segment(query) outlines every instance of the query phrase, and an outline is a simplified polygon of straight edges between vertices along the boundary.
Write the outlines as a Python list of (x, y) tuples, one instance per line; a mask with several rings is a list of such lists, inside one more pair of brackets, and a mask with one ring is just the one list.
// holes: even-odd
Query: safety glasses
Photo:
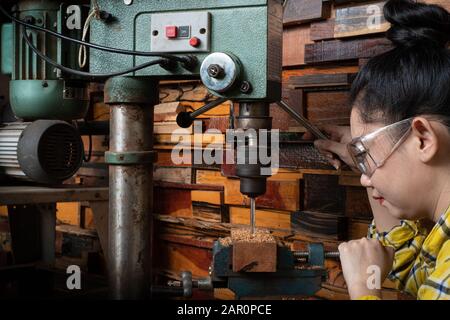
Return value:
[(386, 161), (394, 152), (406, 139), (411, 131), (411, 127), (413, 118), (409, 118), (395, 123), (379, 129), (369, 134), (353, 139), (347, 146), (349, 152), (357, 168), (366, 176), (371, 177), (376, 169), (384, 165)]

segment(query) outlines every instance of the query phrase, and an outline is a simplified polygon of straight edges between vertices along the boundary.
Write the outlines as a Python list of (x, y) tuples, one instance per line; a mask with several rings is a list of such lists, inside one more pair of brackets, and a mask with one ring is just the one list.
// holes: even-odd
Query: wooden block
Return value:
[(192, 155), (193, 157), (192, 151), (190, 156), (188, 157), (189, 159), (188, 163), (184, 163), (176, 164), (173, 161), (172, 157), (172, 153), (173, 149), (161, 149), (157, 151), (158, 155), (157, 159), (156, 166), (161, 167), (190, 167), (192, 162)]
[(83, 229), (77, 226), (67, 225), (56, 225), (56, 233), (62, 233), (62, 235), (55, 237), (61, 242), (57, 244), (57, 251), (61, 252), (62, 255), (70, 257), (81, 257), (84, 252), (99, 252), (101, 249), (100, 242), (97, 234), (95, 230)]
[(56, 216), (59, 221), (64, 224), (74, 225), (75, 226), (79, 226), (80, 224), (79, 207), (79, 202), (66, 202), (62, 203), (57, 203), (57, 211)]
[(223, 204), (223, 192), (218, 191), (198, 190), (192, 190), (191, 193), (191, 198), (193, 202), (200, 202), (212, 204), (216, 205), (220, 205)]
[[(276, 104), (270, 104), (270, 114), (272, 118), (272, 129), (277, 129), (281, 131), (286, 131), (290, 132), (292, 128), (298, 127), (301, 125), (293, 119), (290, 115), (283, 110)], [(304, 96), (303, 90), (297, 89), (283, 88), (282, 95), (282, 100), (290, 106), (299, 113), (303, 115), (304, 113)]]
[(347, 186), (345, 192), (345, 213), (348, 217), (352, 217), (369, 220), (373, 218), (371, 206), (369, 201), (367, 192), (366, 188), (361, 187), (357, 187)]
[(165, 214), (180, 217), (193, 217), (192, 206), (191, 194), (191, 190), (187, 189), (179, 189), (175, 187), (161, 187), (157, 185), (154, 188), (154, 206), (153, 211), (158, 214)]
[(225, 212), (222, 212), (227, 209), (221, 205), (215, 205), (204, 202), (196, 202), (192, 199), (192, 209), (193, 217), (202, 221), (221, 222), (227, 219)]
[[(257, 209), (256, 212), (256, 227), (290, 230), (290, 224), (290, 212), (288, 211), (269, 210)], [(250, 225), (250, 209), (247, 207), (230, 206), (230, 222), (233, 224)]]
[(359, 239), (360, 239), (367, 236), (370, 221), (366, 220), (359, 219), (353, 218), (349, 218), (348, 221), (348, 228), (347, 232), (348, 236), (348, 240)]
[(234, 242), (232, 251), (233, 249), (232, 260), (233, 258), (232, 268), (233, 272), (276, 272), (277, 256), (277, 246), (276, 242), (263, 243), (245, 242)]
[(345, 41), (339, 40), (323, 41), (319, 43), (311, 44), (307, 44), (305, 47), (305, 62), (308, 64), (330, 62), (358, 59), (361, 58), (370, 58), (392, 49), (393, 47), (392, 43), (387, 38), (372, 38), (374, 39), (352, 40)]
[(338, 176), (329, 175), (325, 175), (303, 174), (302, 189), (301, 193), (303, 196), (303, 210), (310, 211), (315, 211), (327, 213), (331, 212), (336, 214), (343, 215), (345, 194), (344, 192), (344, 188), (338, 184)]
[(89, 229), (92, 230), (96, 230), (94, 218), (94, 215), (92, 210), (90, 207), (86, 207), (85, 209), (84, 216), (83, 218), (80, 214), (80, 220), (82, 219), (84, 221), (80, 221), (80, 224), (83, 228)]
[(213, 130), (218, 131), (224, 133), (226, 133), (226, 131), (229, 127), (230, 122), (230, 118), (228, 116), (224, 117), (213, 117), (201, 120), (204, 122), (204, 130)]
[(166, 103), (179, 101), (179, 100), (183, 94), (183, 91), (179, 88), (171, 86), (160, 86), (159, 93), (160, 102), (162, 103)]
[(313, 123), (317, 125), (333, 124), (334, 125), (349, 125), (350, 121), (351, 107), (349, 103), (349, 91), (327, 91), (325, 92), (319, 91), (317, 92), (309, 92), (306, 96), (306, 117)]
[(180, 134), (178, 135), (185, 134), (189, 134), (193, 133), (193, 125), (188, 128), (180, 128), (176, 122), (174, 121), (167, 121), (165, 122), (155, 122), (154, 125), (154, 134)]
[(331, 8), (331, 3), (319, 0), (289, 0), (286, 5), (284, 11), (283, 21), (283, 25), (287, 25), (298, 24), (304, 23), (316, 20), (325, 19), (330, 16)]
[(100, 102), (94, 103), (92, 107), (92, 120), (97, 121), (104, 121), (109, 120), (110, 114), (110, 107), (103, 103), (105, 102), (102, 101)]
[(310, 38), (313, 41), (317, 41), (333, 39), (334, 37), (335, 20), (333, 18), (325, 21), (322, 21), (311, 23)]
[(162, 181), (180, 183), (188, 184), (191, 183), (192, 173), (192, 169), (189, 167), (158, 167), (154, 166), (153, 177), (154, 181)]
[[(256, 207), (263, 208), (294, 211), (299, 209), (300, 205), (300, 196), (299, 192), (300, 188), (300, 184), (299, 180), (291, 181), (277, 181), (267, 180), (267, 190), (265, 194), (260, 196), (256, 199)], [(225, 188), (225, 204), (234, 205), (239, 205), (250, 206), (250, 199), (240, 192), (240, 179), (227, 179), (224, 184)]]
[(183, 236), (167, 234), (162, 234), (157, 230), (155, 229), (156, 235), (160, 240), (155, 242), (156, 247), (154, 256), (158, 256), (158, 259), (154, 259), (154, 268), (169, 270), (179, 275), (183, 271), (190, 270), (194, 277), (204, 277), (208, 276), (209, 270), (212, 260), (212, 253), (213, 239), (197, 239), (196, 237), (188, 236)]
[(302, 25), (286, 28), (283, 33), (283, 67), (301, 66), (305, 64), (305, 45), (313, 43), (310, 39), (310, 29), (308, 25)]
[(328, 65), (305, 65), (300, 68), (284, 69), (282, 75), (283, 83), (288, 83), (291, 77), (296, 76), (301, 76), (321, 74), (334, 74), (339, 73), (337, 74), (350, 73), (358, 73), (360, 69), (357, 65), (338, 64), (336, 65), (326, 64)]
[(319, 74), (300, 76), (294, 76), (290, 77), (288, 83), (289, 87), (294, 88), (310, 88), (333, 87), (342, 87), (349, 88), (351, 85), (356, 75), (355, 73), (336, 73), (334, 74)]
[(345, 7), (336, 8), (334, 31), (334, 38), (341, 38), (380, 33), (387, 31), (390, 27), (390, 23), (385, 20), (383, 13), (383, 9), (385, 2), (375, 2), (375, 3), (356, 5)]
[(183, 92), (180, 98), (178, 99), (186, 101), (202, 102), (207, 100), (210, 96), (210, 94), (205, 86), (200, 83), (201, 84), (194, 85), (196, 86), (186, 84), (181, 86), (181, 88)]
[(171, 103), (167, 103), (159, 104), (154, 106), (154, 122), (175, 121), (177, 117), (178, 113), (183, 112), (181, 111), (186, 111), (186, 107), (182, 106), (181, 106), (179, 102), (169, 102)]
[(218, 133), (206, 133), (202, 134), (195, 134), (191, 135), (181, 134), (182, 135), (174, 134), (154, 134), (154, 143), (156, 144), (177, 145), (184, 146), (182, 145), (191, 146), (194, 144), (198, 144), (202, 146), (205, 146), (209, 144), (223, 144), (225, 141), (225, 135)]
[(362, 187), (361, 183), (360, 182), (360, 174), (354, 173), (356, 174), (344, 175), (339, 176), (339, 185), (357, 187)]

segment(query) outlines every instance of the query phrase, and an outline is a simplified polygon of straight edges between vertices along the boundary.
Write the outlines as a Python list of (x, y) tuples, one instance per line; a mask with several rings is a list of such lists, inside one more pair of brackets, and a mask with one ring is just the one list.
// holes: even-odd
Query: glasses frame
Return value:
[[(407, 138), (412, 130), (412, 124), (414, 117), (411, 117), (386, 126), (378, 129), (366, 135), (354, 138), (351, 142), (347, 144), (347, 148), (350, 155), (355, 165), (361, 173), (369, 177), (370, 178), (377, 169), (383, 166), (390, 157), (399, 147)], [(405, 123), (409, 123), (407, 129), (403, 132), (390, 151), (381, 161), (376, 161), (370, 153), (370, 148), (367, 147), (367, 142), (384, 133), (389, 130), (393, 130), (395, 127), (399, 127), (405, 125)], [(375, 165), (375, 169), (371, 170), (365, 166), (364, 162), (368, 161), (367, 160), (368, 156)], [(363, 162), (357, 157), (362, 154), (365, 153), (366, 155)], [(358, 154), (355, 154), (354, 150), (358, 150)]]

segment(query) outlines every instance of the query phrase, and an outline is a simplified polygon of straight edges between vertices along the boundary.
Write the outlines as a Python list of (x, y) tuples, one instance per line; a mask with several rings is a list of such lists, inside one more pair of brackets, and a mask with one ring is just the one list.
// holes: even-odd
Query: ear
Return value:
[(430, 121), (425, 118), (421, 117), (416, 117), (412, 123), (412, 134), (416, 137), (416, 141), (418, 141), (417, 148), (418, 154), (421, 161), (425, 163), (431, 161), (437, 153), (438, 149), (438, 136)]

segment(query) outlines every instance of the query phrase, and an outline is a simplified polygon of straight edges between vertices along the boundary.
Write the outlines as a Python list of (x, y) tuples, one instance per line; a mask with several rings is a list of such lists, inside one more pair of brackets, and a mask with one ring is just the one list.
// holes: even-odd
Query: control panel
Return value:
[(209, 52), (210, 48), (210, 12), (189, 12), (185, 13), (173, 13), (151, 14), (151, 52)]

